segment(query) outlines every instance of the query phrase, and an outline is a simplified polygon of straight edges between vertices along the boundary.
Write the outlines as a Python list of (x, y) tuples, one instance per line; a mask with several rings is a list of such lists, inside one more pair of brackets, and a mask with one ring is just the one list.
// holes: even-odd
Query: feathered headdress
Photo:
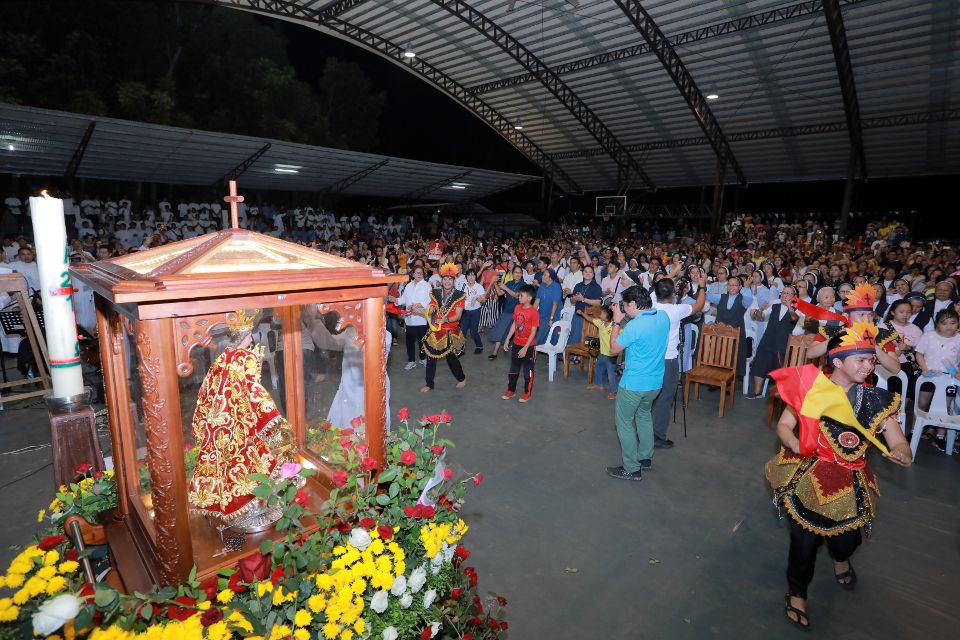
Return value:
[(875, 300), (875, 291), (873, 285), (863, 283), (858, 285), (846, 295), (843, 306), (845, 312), (860, 311), (873, 311)]
[(460, 268), (455, 264), (451, 262), (443, 263), (439, 268), (439, 273), (441, 277), (449, 277), (456, 278), (460, 273)]
[(844, 329), (840, 334), (841, 338), (839, 345), (828, 352), (828, 357), (838, 357), (842, 358), (853, 355), (868, 354), (875, 354), (876, 338), (878, 334), (878, 329), (873, 323), (864, 321), (855, 323), (851, 326)]

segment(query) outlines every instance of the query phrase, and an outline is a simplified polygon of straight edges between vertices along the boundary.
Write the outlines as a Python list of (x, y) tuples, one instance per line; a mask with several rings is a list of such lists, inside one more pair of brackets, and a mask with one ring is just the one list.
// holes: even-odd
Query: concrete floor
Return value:
[[(763, 475), (763, 463), (776, 452), (776, 437), (762, 425), (765, 403), (739, 398), (723, 420), (716, 417), (717, 395), (705, 392), (688, 410), (688, 438), (684, 440), (680, 423), (670, 429), (676, 448), (655, 453), (653, 470), (638, 484), (606, 477), (605, 466), (619, 464), (619, 450), (613, 425), (613, 404), (599, 392), (589, 392), (579, 371), (548, 383), (546, 362), (541, 358), (532, 402), (501, 401), (509, 362), (503, 357), (493, 362), (469, 352), (463, 359), (469, 386), (457, 391), (449, 371), (441, 364), (434, 393), (419, 394), (424, 369), (405, 372), (402, 344), (390, 357), (393, 412), (406, 405), (414, 416), (446, 410), (455, 417), (449, 435), (458, 443), (451, 460), (470, 472), (483, 471), (484, 483), (470, 494), (463, 516), (472, 527), (466, 540), (483, 589), (507, 596), (512, 639), (635, 639), (770, 638), (797, 634), (782, 617), (788, 535), (784, 521), (778, 522)], [(904, 470), (880, 459), (873, 460), (883, 491), (874, 535), (853, 558), (861, 581), (854, 593), (843, 591), (833, 582), (827, 553), (822, 551), (809, 605), (814, 637), (848, 639), (959, 637), (960, 620), (960, 510), (956, 494), (960, 469), (960, 455), (950, 459), (923, 443), (914, 468)], [(0, 457), (0, 512), (7, 514), (0, 532), (0, 563), (9, 561), (8, 545), (26, 541), (34, 530), (35, 512), (51, 500), (52, 482), (49, 447), (39, 451)], [(50, 442), (44, 411), (19, 402), (0, 413), (0, 451)]]

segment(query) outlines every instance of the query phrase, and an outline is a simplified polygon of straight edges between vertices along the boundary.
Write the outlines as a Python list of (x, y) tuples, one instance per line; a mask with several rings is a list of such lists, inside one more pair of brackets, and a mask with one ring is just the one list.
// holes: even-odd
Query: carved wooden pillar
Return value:
[(124, 438), (121, 426), (123, 402), (121, 390), (127, 389), (126, 373), (123, 366), (122, 329), (118, 322), (111, 322), (114, 317), (114, 313), (107, 302), (99, 296), (95, 296), (98, 332), (101, 345), (101, 363), (104, 386), (104, 395), (107, 406), (117, 489), (119, 513), (125, 514), (129, 512), (127, 479), (124, 475)]
[(186, 480), (183, 455), (183, 442), (178, 383), (177, 385), (174, 328), (171, 319), (141, 320), (138, 324), (136, 340), (140, 361), (139, 365), (142, 388), (142, 402), (152, 494), (160, 579), (165, 585), (174, 585), (186, 579), (193, 565), (193, 557), (188, 515)]
[(384, 443), (386, 419), (386, 383), (385, 320), (384, 301), (382, 297), (374, 297), (365, 299), (363, 308), (364, 362), (365, 409), (365, 419), (370, 449), (370, 456), (377, 460), (379, 468), (383, 468), (385, 461)]

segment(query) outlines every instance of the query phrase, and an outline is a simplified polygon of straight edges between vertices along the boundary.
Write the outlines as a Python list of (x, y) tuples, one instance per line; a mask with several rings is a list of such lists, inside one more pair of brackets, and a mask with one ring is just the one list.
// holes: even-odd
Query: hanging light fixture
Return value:
[(524, 126), (521, 120), (519, 120), (514, 124), (514, 129), (518, 131), (523, 130)]
[(404, 48), (402, 53), (403, 57), (408, 59), (412, 59), (416, 57), (416, 53), (412, 49), (408, 42)]
[(719, 99), (719, 94), (715, 93), (708, 93), (705, 97), (707, 100), (714, 101)]

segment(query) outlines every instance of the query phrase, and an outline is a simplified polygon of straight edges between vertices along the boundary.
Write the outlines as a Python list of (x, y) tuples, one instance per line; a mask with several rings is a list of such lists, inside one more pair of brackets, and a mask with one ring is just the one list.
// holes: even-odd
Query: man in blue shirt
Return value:
[[(611, 337), (611, 351), (614, 356), (626, 350), (624, 371), (618, 389), (615, 409), (617, 432), (622, 454), (623, 466), (607, 467), (607, 474), (614, 478), (636, 481), (641, 481), (642, 469), (649, 469), (654, 448), (652, 405), (659, 393), (663, 382), (665, 356), (670, 329), (670, 319), (666, 313), (653, 309), (650, 294), (640, 286), (631, 286), (622, 293), (622, 304), (612, 305), (614, 324)], [(625, 316), (629, 321), (624, 328), (620, 328)]]

